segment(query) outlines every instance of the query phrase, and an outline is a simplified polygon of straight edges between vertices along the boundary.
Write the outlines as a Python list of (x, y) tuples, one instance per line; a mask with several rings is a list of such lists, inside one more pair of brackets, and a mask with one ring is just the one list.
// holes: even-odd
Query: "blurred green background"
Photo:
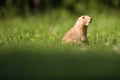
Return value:
[(99, 12), (104, 11), (119, 10), (120, 8), (120, 0), (58, 0), (60, 1), (54, 0), (0, 0), (0, 16), (3, 17), (10, 15), (23, 15), (27, 14), (26, 15), (36, 12), (36, 11), (41, 13), (47, 11), (49, 11), (55, 9), (64, 9), (70, 12), (70, 13), (74, 13), (81, 14), (93, 11)]
[[(41, 79), (45, 79), (70, 80), (70, 79), (74, 80), (79, 79), (102, 79), (107, 78), (105, 79), (119, 78), (120, 74), (120, 25), (120, 0), (0, 0), (0, 76), (3, 80), (8, 79), (23, 80), (32, 79), (30, 80)], [(90, 15), (93, 19), (92, 23), (88, 27), (88, 43), (72, 44), (65, 44), (61, 43), (61, 40), (64, 35), (75, 23), (77, 18), (82, 15)]]

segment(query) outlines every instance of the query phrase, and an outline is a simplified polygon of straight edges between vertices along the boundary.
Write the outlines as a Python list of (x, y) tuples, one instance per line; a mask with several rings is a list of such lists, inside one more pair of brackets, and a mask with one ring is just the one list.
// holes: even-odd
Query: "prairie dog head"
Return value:
[(82, 16), (78, 18), (77, 23), (78, 24), (82, 24), (83, 26), (87, 26), (92, 22), (92, 18), (90, 16), (84, 15), (86, 16)]

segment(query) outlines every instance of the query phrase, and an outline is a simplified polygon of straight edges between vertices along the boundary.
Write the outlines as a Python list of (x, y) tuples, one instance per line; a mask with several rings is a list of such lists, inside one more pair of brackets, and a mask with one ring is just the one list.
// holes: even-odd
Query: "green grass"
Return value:
[(120, 30), (119, 23), (120, 23), (119, 19), (120, 15), (117, 15), (120, 13), (100, 13), (102, 14), (94, 13), (87, 14), (89, 15), (93, 18), (93, 22), (92, 23), (88, 28), (88, 38), (89, 42), (87, 43), (75, 44), (63, 44), (62, 45), (61, 40), (63, 36), (74, 24), (76, 20), (80, 15), (73, 15), (65, 11), (56, 11), (48, 13), (35, 15), (33, 16), (29, 16), (25, 18), (17, 17), (8, 19), (4, 19), (0, 21), (0, 54), (1, 72), (2, 77), (6, 77), (18, 79), (21, 76), (26, 78), (24, 79), (29, 79), (52, 78), (56, 79), (61, 78), (67, 78), (65, 79), (74, 78), (72, 79), (78, 78), (81, 76), (82, 78), (95, 77), (93, 76), (99, 77), (99, 75), (110, 76), (115, 76), (119, 75), (120, 70), (120, 66), (118, 62), (120, 61), (120, 55), (119, 57), (120, 49)]
[[(84, 47), (87, 51), (87, 49), (100, 47), (104, 49), (104, 48), (108, 48), (111, 50), (116, 50), (120, 48), (120, 37), (119, 18), (120, 16), (115, 13), (108, 14), (106, 13), (99, 14), (93, 13), (87, 14), (91, 16), (92, 16), (93, 20), (92, 24), (88, 27), (88, 38), (89, 42), (84, 44), (84, 43), (76, 45), (72, 44), (71, 45), (61, 44), (61, 40), (63, 36), (74, 24), (76, 20), (80, 15), (70, 15), (68, 12), (64, 11), (58, 11), (54, 12), (34, 16), (30, 16), (26, 18), (24, 18), (18, 17), (0, 21), (0, 48), (13, 47), (27, 47), (31, 46), (43, 48), (64, 48), (68, 47), (69, 48), (79, 48), (79, 49)], [(119, 52), (120, 54), (119, 50), (115, 52)]]

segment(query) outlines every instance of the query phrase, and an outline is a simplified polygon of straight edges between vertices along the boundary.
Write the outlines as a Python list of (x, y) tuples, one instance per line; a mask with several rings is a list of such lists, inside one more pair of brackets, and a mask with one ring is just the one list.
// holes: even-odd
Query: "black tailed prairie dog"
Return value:
[(78, 18), (75, 24), (64, 36), (62, 40), (62, 42), (67, 43), (72, 43), (70, 42), (76, 43), (83, 42), (87, 42), (88, 41), (87, 36), (87, 28), (89, 24), (90, 22), (91, 24), (92, 18), (90, 16), (84, 15), (86, 16), (82, 16)]

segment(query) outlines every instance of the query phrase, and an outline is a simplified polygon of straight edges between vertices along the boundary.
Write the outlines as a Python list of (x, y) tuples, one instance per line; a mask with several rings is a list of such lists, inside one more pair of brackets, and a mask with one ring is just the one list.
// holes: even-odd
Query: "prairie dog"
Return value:
[(92, 22), (92, 18), (90, 16), (86, 15), (84, 16), (82, 16), (78, 18), (75, 24), (64, 36), (62, 40), (62, 42), (68, 43), (73, 42), (73, 43), (86, 42), (88, 41), (87, 36), (87, 29), (88, 25)]

